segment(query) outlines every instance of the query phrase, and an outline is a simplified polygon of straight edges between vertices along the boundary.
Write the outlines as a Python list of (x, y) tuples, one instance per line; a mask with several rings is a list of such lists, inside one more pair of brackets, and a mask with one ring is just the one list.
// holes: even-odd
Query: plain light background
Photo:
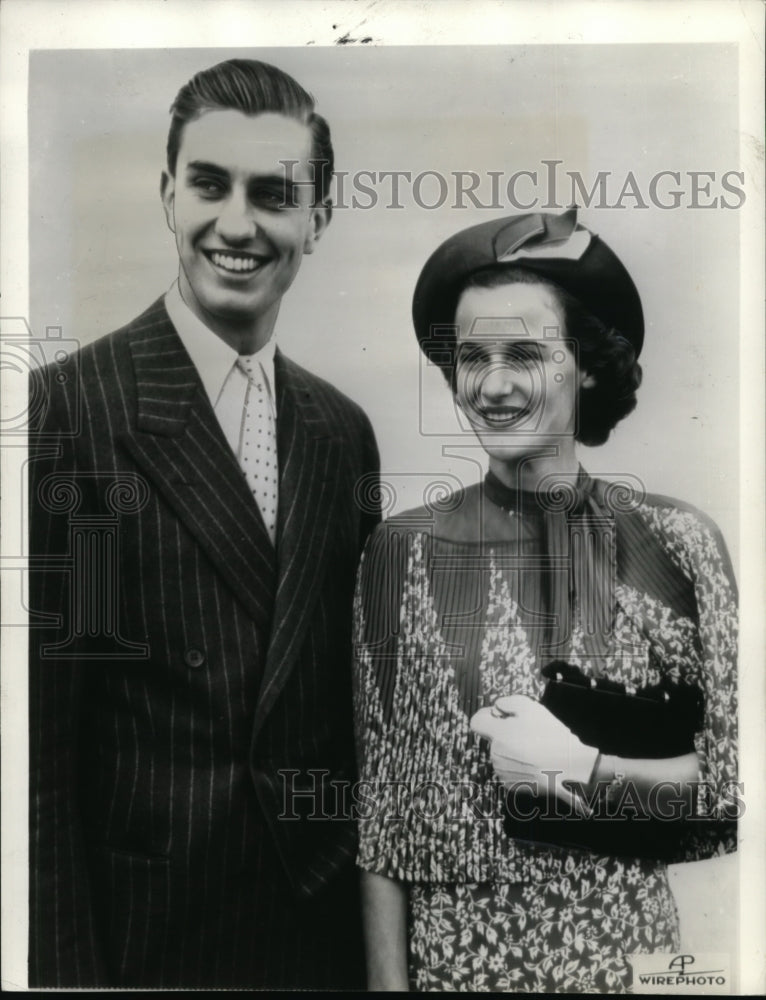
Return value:
[[(589, 188), (599, 171), (611, 172), (610, 202), (632, 170), (646, 198), (650, 178), (661, 170), (725, 172), (739, 168), (737, 53), (733, 45), (655, 45), (439, 47), (113, 50), (32, 52), (30, 60), (30, 298), (32, 331), (41, 338), (49, 326), (60, 327), (64, 336), (86, 343), (131, 319), (166, 290), (176, 274), (177, 256), (162, 213), (158, 192), (171, 102), (178, 88), (196, 71), (230, 56), (262, 58), (292, 73), (313, 94), (332, 127), (338, 169), (434, 171), (543, 171), (542, 159), (564, 160), (560, 170), (580, 171)], [(647, 327), (639, 407), (601, 449), (582, 449), (582, 461), (592, 473), (638, 475), (649, 490), (691, 501), (717, 520), (735, 557), (738, 525), (739, 212), (722, 209), (638, 209), (626, 198), (624, 209), (584, 208), (579, 219), (608, 242), (630, 270), (643, 299)], [(377, 432), (385, 478), (395, 486), (398, 510), (417, 505), (432, 482), (471, 482), (480, 476), (473, 440), (459, 429), (448, 393), (438, 372), (423, 369), (411, 324), (409, 303), (420, 268), (441, 240), (463, 227), (514, 211), (443, 207), (428, 212), (403, 194), (404, 210), (386, 208), (386, 183), (376, 209), (339, 209), (314, 256), (307, 258), (282, 307), (276, 334), (284, 352), (333, 382), (365, 407)], [(735, 952), (736, 891), (728, 880), (737, 859), (674, 869), (686, 947)], [(686, 205), (692, 183), (682, 175)]]

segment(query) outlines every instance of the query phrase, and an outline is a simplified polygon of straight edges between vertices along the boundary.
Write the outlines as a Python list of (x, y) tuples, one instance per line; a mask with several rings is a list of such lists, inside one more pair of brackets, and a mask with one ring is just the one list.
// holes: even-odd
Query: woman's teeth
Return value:
[(491, 412), (483, 411), (482, 416), (486, 423), (491, 423), (504, 424), (519, 417), (525, 410), (520, 407), (518, 408), (510, 408), (502, 410), (496, 410)]

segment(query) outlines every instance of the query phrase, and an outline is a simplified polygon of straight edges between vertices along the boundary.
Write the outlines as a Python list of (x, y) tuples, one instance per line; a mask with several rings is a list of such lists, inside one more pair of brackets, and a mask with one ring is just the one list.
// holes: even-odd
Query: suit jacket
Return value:
[(350, 965), (339, 960), (338, 939), (359, 929), (352, 873), (356, 833), (337, 792), (354, 777), (350, 668), (352, 590), (359, 552), (379, 513), (356, 489), (378, 473), (378, 457), (372, 429), (363, 411), (334, 388), (277, 353), (275, 361), (280, 482), (277, 552), (182, 342), (160, 300), (134, 322), (35, 376), (30, 437), (30, 834), (30, 985), (67, 986), (341, 985)]

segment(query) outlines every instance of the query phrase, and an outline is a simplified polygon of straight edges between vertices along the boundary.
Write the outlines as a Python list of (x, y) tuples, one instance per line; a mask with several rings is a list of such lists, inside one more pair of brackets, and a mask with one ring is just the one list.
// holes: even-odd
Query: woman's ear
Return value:
[(597, 381), (595, 375), (587, 372), (581, 373), (580, 387), (589, 389), (595, 387)]

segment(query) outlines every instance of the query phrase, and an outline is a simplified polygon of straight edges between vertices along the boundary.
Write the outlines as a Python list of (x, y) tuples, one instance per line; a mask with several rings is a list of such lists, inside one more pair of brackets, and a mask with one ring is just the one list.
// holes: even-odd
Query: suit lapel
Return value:
[(135, 427), (122, 436), (134, 459), (205, 552), (213, 565), (259, 626), (272, 629), (255, 721), (254, 735), (274, 703), (292, 669), (306, 633), (327, 564), (327, 555), (334, 534), (333, 515), (339, 495), (337, 468), (343, 454), (302, 370), (278, 352), (275, 359), (277, 402), (277, 437), (280, 474), (278, 525), (278, 559), (240, 467), (221, 430), (198, 375), (160, 300), (130, 327), (129, 342), (137, 393)]
[(132, 326), (129, 343), (137, 389), (136, 427), (123, 437), (132, 455), (206, 553), (213, 565), (260, 627), (267, 628), (272, 618), (276, 573), (276, 557), (258, 509), (236, 459), (225, 438), (196, 371), (160, 300)]
[(310, 384), (301, 370), (278, 351), (275, 360), (277, 391), (277, 431), (280, 474), (278, 522), (278, 579), (272, 631), (255, 723), (256, 732), (286, 681), (303, 641), (327, 564), (327, 553), (333, 537), (333, 513), (339, 489), (337, 469), (341, 456), (341, 443), (334, 438), (324, 415), (314, 401)]

